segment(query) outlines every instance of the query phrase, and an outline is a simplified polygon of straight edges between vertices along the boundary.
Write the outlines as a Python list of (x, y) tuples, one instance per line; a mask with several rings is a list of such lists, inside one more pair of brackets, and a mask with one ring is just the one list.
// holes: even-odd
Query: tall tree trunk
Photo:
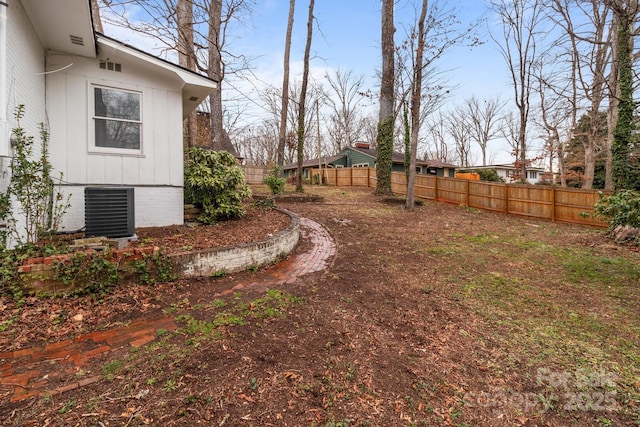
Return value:
[(382, 70), (379, 117), (377, 136), (377, 156), (376, 167), (377, 177), (376, 194), (385, 195), (391, 194), (391, 180), (394, 126), (394, 65), (395, 55), (394, 34), (395, 30), (394, 21), (394, 0), (382, 0), (382, 17), (381, 21), (382, 43)]
[(631, 136), (634, 106), (633, 99), (633, 75), (631, 55), (631, 28), (632, 23), (627, 5), (626, 11), (622, 6), (618, 11), (619, 25), (617, 42), (618, 50), (618, 57), (619, 87), (620, 95), (618, 107), (618, 118), (614, 132), (614, 138), (612, 148), (612, 175), (615, 189), (624, 189), (629, 188), (630, 181), (629, 158), (630, 152), (629, 148)]
[(296, 188), (296, 192), (303, 192), (304, 190), (302, 184), (302, 169), (304, 145), (305, 125), (306, 95), (308, 82), (310, 49), (312, 40), (313, 18), (314, 0), (310, 0), (307, 27), (307, 36), (304, 55), (304, 64), (300, 97), (297, 136), (297, 165)]
[(100, 14), (100, 7), (97, 0), (91, 0), (91, 13), (93, 22), (94, 30), (100, 33), (104, 33), (103, 27)]
[(217, 88), (213, 90), (210, 96), (211, 147), (213, 149), (217, 151), (222, 151), (224, 147), (223, 143), (224, 139), (222, 97), (222, 81), (224, 77), (224, 68), (221, 57), (221, 34), (222, 0), (211, 0), (209, 12), (209, 39), (208, 54), (209, 58), (208, 71), (208, 76), (217, 82)]
[[(193, 12), (193, 4), (192, 0), (178, 0), (176, 7), (178, 38), (178, 57), (179, 65), (192, 71), (196, 71), (196, 61), (194, 49)], [(184, 140), (185, 152), (197, 145), (197, 111), (193, 110), (185, 120), (186, 134)]]
[(420, 125), (420, 113), (422, 93), (423, 67), (423, 56), (425, 40), (425, 23), (428, 6), (428, 0), (422, 0), (422, 6), (421, 13), (418, 24), (418, 37), (414, 69), (413, 73), (414, 75), (412, 87), (411, 106), (411, 152), (406, 202), (406, 208), (411, 211), (414, 207), (415, 198), (414, 194), (416, 178), (416, 166), (417, 148)]
[(409, 109), (405, 100), (402, 101), (403, 109), (403, 120), (404, 140), (404, 144), (405, 156), (404, 163), (406, 183), (406, 190), (408, 195), (409, 183), (409, 173), (411, 161), (411, 127), (409, 119)]
[(561, 187), (565, 188), (567, 187), (566, 174), (566, 169), (564, 159), (564, 143), (560, 139), (559, 133), (557, 136), (557, 145), (558, 167), (558, 171), (560, 178)]
[[(620, 88), (618, 78), (619, 73), (617, 57), (618, 57), (618, 50), (617, 39), (615, 36), (612, 41), (612, 58), (608, 84), (609, 88), (609, 107), (607, 117), (607, 133), (605, 167), (605, 184), (604, 189), (610, 191), (614, 189), (613, 175), (612, 170), (613, 161), (612, 150), (614, 138), (614, 133), (618, 118), (618, 106), (620, 94)], [(613, 14), (612, 27), (612, 31), (615, 35), (619, 30), (619, 22), (616, 14)]]
[(290, 50), (295, 7), (295, 0), (290, 0), (289, 11), (284, 52), (283, 75), (283, 79), (281, 103), (280, 124), (278, 137), (277, 158), (277, 166), (282, 167), (284, 164), (284, 153), (286, 141), (286, 134), (287, 118), (289, 98), (289, 84), (290, 62)]
[(516, 166), (518, 171), (519, 179), (526, 180), (527, 162), (527, 127), (531, 105), (532, 75), (540, 57), (536, 38), (539, 34), (539, 25), (543, 17), (543, 2), (536, 0), (492, 0), (492, 4), (501, 19), (504, 39), (499, 48), (508, 66), (514, 91), (514, 100), (518, 109), (519, 117), (517, 136), (517, 146)]

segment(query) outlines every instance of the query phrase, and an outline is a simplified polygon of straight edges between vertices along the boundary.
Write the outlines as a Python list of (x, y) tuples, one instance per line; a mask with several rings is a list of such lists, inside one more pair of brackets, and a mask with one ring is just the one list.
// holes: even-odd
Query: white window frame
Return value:
[[(121, 86), (113, 86), (99, 83), (89, 82), (88, 89), (89, 128), (88, 149), (89, 153), (102, 154), (109, 154), (133, 156), (142, 156), (144, 153), (143, 149), (144, 133), (144, 95), (143, 91)], [(129, 120), (96, 116), (95, 107), (95, 88), (138, 94), (140, 101), (140, 120)], [(135, 123), (140, 124), (140, 145), (138, 149), (117, 148), (96, 146), (96, 132), (95, 127), (96, 119), (103, 119)]]
[(357, 163), (352, 165), (352, 167), (356, 168), (365, 167), (369, 167), (369, 164), (365, 162), (366, 163)]

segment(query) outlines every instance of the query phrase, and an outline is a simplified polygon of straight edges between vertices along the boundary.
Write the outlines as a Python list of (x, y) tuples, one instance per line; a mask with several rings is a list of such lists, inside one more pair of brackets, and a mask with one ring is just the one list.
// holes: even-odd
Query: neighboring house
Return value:
[[(519, 169), (514, 166), (514, 164), (495, 164), (497, 165), (475, 166), (471, 166), (457, 169), (458, 172), (468, 172), (476, 170), (489, 169), (495, 169), (498, 175), (505, 180), (506, 183), (513, 182), (513, 178), (520, 173)], [(543, 180), (545, 172), (545, 168), (533, 167), (531, 166), (526, 168), (527, 172), (526, 180), (530, 184), (536, 184)]]
[[(377, 153), (375, 149), (371, 149), (368, 143), (356, 143), (354, 147), (347, 147), (334, 156), (308, 160), (303, 162), (303, 175), (305, 179), (309, 179), (309, 173), (310, 169), (317, 169), (322, 161), (323, 167), (333, 168), (356, 167), (376, 167)], [(416, 172), (419, 174), (428, 174), (440, 176), (455, 177), (456, 166), (448, 163), (430, 160), (426, 161), (418, 160), (416, 163)], [(393, 152), (392, 157), (392, 171), (397, 172), (405, 172), (405, 166), (404, 168), (405, 157), (403, 153)], [(291, 176), (295, 175), (297, 168), (297, 163), (291, 163), (283, 167), (285, 176)]]
[(8, 184), (12, 151), (9, 140), (10, 130), (17, 125), (12, 114), (19, 104), (25, 104), (26, 115), (21, 121), (22, 127), (38, 141), (38, 123), (47, 123), (50, 136), (50, 159), (54, 176), (63, 172), (62, 192), (71, 195), (70, 206), (63, 220), (65, 230), (77, 230), (85, 227), (85, 187), (112, 188), (129, 188), (135, 202), (135, 227), (158, 226), (183, 223), (183, 119), (201, 103), (216, 86), (216, 82), (94, 31), (90, 0), (10, 0), (0, 4), (0, 189), (4, 190)]

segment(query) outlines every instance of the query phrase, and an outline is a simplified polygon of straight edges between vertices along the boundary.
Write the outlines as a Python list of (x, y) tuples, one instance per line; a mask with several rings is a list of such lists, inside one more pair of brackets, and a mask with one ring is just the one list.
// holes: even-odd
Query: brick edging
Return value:
[(300, 219), (295, 213), (279, 208), (274, 208), (278, 211), (289, 215), (292, 223), (284, 230), (275, 235), (263, 240), (229, 247), (212, 249), (197, 250), (175, 254), (169, 256), (177, 272), (184, 277), (190, 277), (209, 276), (218, 273), (230, 273), (245, 270), (252, 267), (259, 267), (270, 264), (288, 255), (297, 245), (300, 232)]

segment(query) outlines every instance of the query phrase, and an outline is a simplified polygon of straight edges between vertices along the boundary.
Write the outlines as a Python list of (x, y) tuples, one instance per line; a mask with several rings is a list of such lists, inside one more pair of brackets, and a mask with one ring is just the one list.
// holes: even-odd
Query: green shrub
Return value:
[(600, 192), (601, 198), (594, 207), (595, 214), (606, 219), (609, 224), (610, 229), (613, 229), (620, 225), (624, 226), (628, 225), (636, 228), (640, 228), (640, 192), (632, 190), (621, 190), (611, 195), (603, 196)]
[(480, 176), (480, 180), (482, 181), (493, 182), (499, 182), (503, 183), (505, 182), (504, 178), (500, 177), (497, 172), (496, 169), (477, 169), (479, 170), (474, 170), (469, 172), (476, 173)]
[(286, 179), (280, 176), (281, 168), (279, 167), (275, 167), (266, 175), (264, 179), (264, 183), (269, 187), (271, 191), (274, 195), (283, 193), (286, 181)]
[(189, 160), (185, 169), (185, 201), (194, 205), (202, 210), (202, 214), (197, 219), (206, 224), (212, 224), (220, 220), (239, 218), (244, 215), (243, 200), (252, 194), (246, 183), (244, 172), (231, 153), (224, 151), (215, 151), (194, 147), (189, 152)]
[[(17, 245), (37, 243), (42, 238), (52, 234), (59, 228), (60, 222), (69, 205), (69, 196), (65, 199), (52, 177), (52, 167), (49, 161), (49, 134), (43, 123), (40, 123), (40, 153), (37, 157), (34, 137), (27, 134), (21, 126), (21, 120), (24, 116), (25, 106), (20, 104), (16, 109), (14, 114), (17, 125), (12, 131), (14, 154), (11, 160), (11, 177), (8, 187), (4, 193), (0, 193), (0, 222), (6, 225), (0, 229), (0, 248), (6, 248), (8, 244), (8, 237), (12, 237)], [(62, 181), (61, 173), (57, 183)], [(15, 205), (10, 202), (13, 198)]]

